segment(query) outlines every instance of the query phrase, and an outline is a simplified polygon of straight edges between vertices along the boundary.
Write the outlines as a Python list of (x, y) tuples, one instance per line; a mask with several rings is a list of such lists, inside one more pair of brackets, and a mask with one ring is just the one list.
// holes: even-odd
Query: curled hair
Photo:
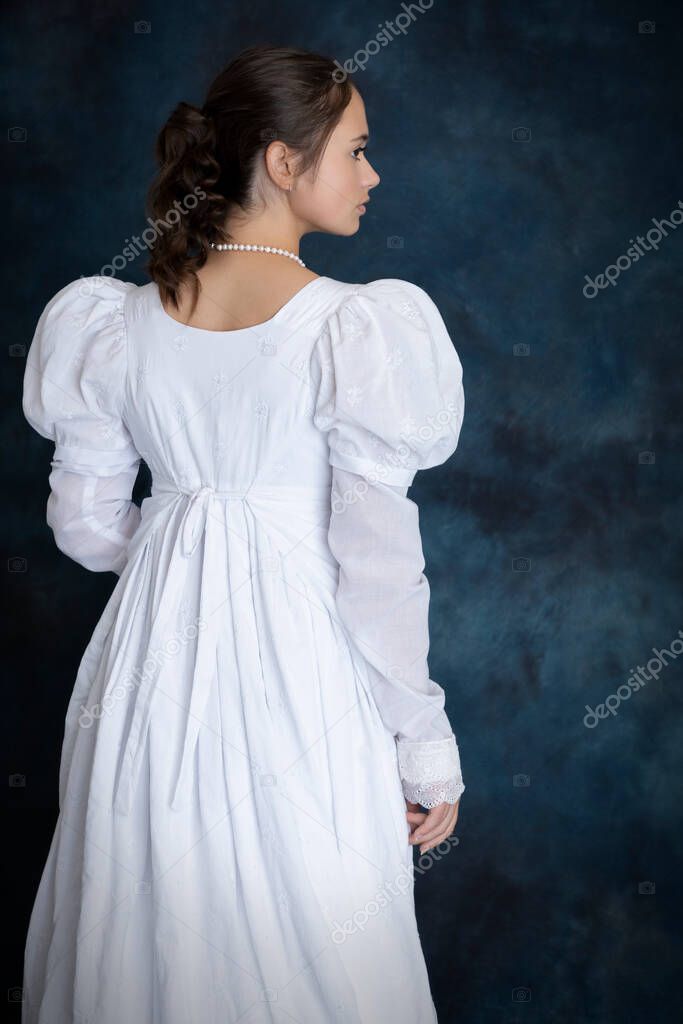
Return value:
[(318, 166), (328, 140), (352, 97), (352, 84), (345, 73), (340, 80), (338, 63), (324, 56), (288, 47), (258, 46), (244, 50), (213, 79), (202, 108), (180, 101), (157, 136), (155, 153), (159, 168), (147, 194), (147, 211), (158, 231), (146, 269), (158, 286), (163, 302), (178, 308), (179, 287), (189, 278), (192, 283), (194, 311), (200, 287), (196, 271), (205, 264), (212, 243), (232, 241), (224, 226), (233, 206), (251, 212), (256, 202), (253, 186), (256, 169), (270, 142), (278, 139), (298, 153), (298, 175)]

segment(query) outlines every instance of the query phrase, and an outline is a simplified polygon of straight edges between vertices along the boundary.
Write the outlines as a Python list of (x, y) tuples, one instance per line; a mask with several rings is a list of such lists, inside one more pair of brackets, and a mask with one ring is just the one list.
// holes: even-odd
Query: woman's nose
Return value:
[(375, 187), (380, 183), (381, 179), (379, 175), (374, 168), (370, 167), (370, 174), (366, 180), (365, 184), (366, 188), (371, 189)]

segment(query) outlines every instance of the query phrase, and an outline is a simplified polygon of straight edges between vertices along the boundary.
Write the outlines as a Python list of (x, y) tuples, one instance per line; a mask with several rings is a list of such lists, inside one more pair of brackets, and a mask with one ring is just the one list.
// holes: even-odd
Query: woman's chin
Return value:
[(344, 218), (332, 223), (327, 222), (311, 223), (310, 231), (338, 236), (347, 237), (352, 235), (358, 232), (362, 215), (358, 208), (354, 208), (350, 216), (348, 212)]

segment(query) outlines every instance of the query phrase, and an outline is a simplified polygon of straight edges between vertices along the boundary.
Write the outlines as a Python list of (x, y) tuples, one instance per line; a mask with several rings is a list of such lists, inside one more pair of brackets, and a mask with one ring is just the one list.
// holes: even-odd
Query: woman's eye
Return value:
[(362, 153), (363, 153), (367, 147), (358, 147), (357, 149), (353, 151), (353, 155), (356, 160), (361, 159), (355, 154)]

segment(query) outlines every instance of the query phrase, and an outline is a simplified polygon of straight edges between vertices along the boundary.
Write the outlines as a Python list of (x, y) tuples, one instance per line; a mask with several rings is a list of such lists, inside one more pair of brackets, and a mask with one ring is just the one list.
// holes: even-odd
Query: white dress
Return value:
[[(185, 327), (164, 311), (157, 287), (91, 276), (73, 281), (51, 298), (38, 323), (24, 378), (23, 411), (32, 427), (55, 444), (46, 517), (61, 551), (92, 571), (113, 571), (120, 576), (82, 658), (66, 715), (59, 783), (60, 813), (34, 906), (25, 951), (23, 1024), (374, 1024), (434, 1024), (436, 1017), (414, 912), (413, 861), (404, 796), (428, 806), (459, 799), (463, 787), (456, 741), (444, 710), (444, 690), (428, 677), (428, 593), (416, 505), (405, 495), (418, 469), (439, 465), (456, 449), (464, 410), (461, 364), (435, 304), (420, 287), (389, 278), (360, 286), (322, 277), (309, 282), (267, 323), (226, 333)], [(152, 472), (153, 492), (139, 507), (130, 498), (142, 456)]]

